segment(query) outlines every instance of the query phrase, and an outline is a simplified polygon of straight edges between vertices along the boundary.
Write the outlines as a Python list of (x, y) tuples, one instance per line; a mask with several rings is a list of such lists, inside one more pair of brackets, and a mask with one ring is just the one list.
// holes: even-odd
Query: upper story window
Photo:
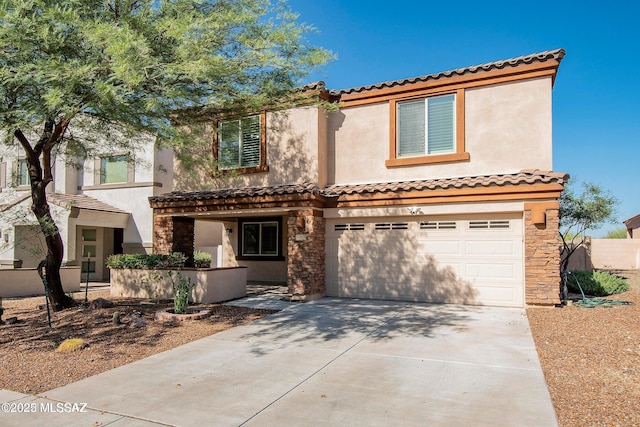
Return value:
[(127, 155), (119, 155), (115, 156), (109, 156), (101, 157), (100, 162), (100, 184), (105, 184), (124, 183), (129, 182), (130, 174), (129, 169), (129, 160)]
[(30, 180), (28, 168), (28, 164), (26, 159), (19, 159), (17, 166), (17, 186), (26, 186), (30, 185)]
[(397, 151), (398, 157), (407, 157), (451, 153), (455, 151), (455, 95), (446, 95), (416, 100), (405, 101), (397, 103)]
[(390, 101), (391, 111), (391, 128), (390, 157), (385, 164), (389, 167), (460, 161), (469, 160), (469, 154), (465, 152), (464, 143), (464, 90), (459, 90), (454, 93)]
[(216, 157), (218, 170), (223, 171), (233, 170), (242, 173), (264, 172), (269, 170), (266, 164), (266, 147), (265, 114), (259, 114), (237, 119), (225, 120), (218, 122), (216, 137), (214, 143), (214, 153)]

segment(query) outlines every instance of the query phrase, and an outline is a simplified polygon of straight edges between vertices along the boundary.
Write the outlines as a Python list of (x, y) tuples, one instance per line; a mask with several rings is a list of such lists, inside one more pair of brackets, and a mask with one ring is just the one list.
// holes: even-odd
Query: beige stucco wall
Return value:
[[(0, 260), (22, 260), (22, 267), (36, 267), (46, 254), (46, 246), (43, 246), (43, 241), (35, 217), (31, 211), (31, 198), (28, 198), (4, 211), (0, 215), (0, 229), (3, 235), (0, 241)], [(64, 264), (73, 258), (67, 247), (71, 235), (75, 236), (69, 226), (69, 215), (70, 211), (50, 203), (50, 207), (52, 215), (65, 245), (65, 251), (63, 260)], [(23, 192), (15, 192), (12, 198), (18, 197)]]
[(153, 153), (154, 157), (153, 164), (153, 172), (152, 181), (161, 185), (154, 186), (153, 191), (153, 195), (163, 194), (172, 190), (174, 169), (173, 166), (174, 161), (173, 156), (173, 148), (157, 148)]
[(18, 260), (22, 260), (22, 268), (36, 268), (41, 261), (46, 258), (47, 248), (45, 238), (38, 225), (19, 225), (14, 228), (15, 236), (14, 258)]
[[(180, 272), (185, 279), (189, 279), (193, 287), (189, 299), (192, 302), (207, 304), (236, 299), (246, 296), (246, 268), (185, 269)], [(168, 275), (169, 270), (152, 270), (112, 269), (110, 279), (110, 296), (117, 297), (163, 299), (173, 298), (172, 283)], [(173, 272), (173, 282), (177, 283), (177, 274)]]
[(470, 161), (419, 166), (386, 168), (385, 163), (389, 155), (390, 106), (389, 102), (346, 108), (329, 116), (329, 141), (335, 145), (330, 155), (334, 157), (335, 167), (329, 167), (329, 175), (334, 177), (335, 183), (362, 183), (494, 174), (516, 172), (523, 169), (552, 170), (551, 97), (551, 77), (534, 79), (465, 90), (465, 149), (470, 155)]
[(125, 224), (120, 222), (120, 218), (116, 218), (116, 220), (99, 218), (99, 212), (92, 212), (92, 216), (96, 217), (95, 225), (107, 227), (124, 228), (124, 243), (133, 243), (146, 245), (150, 247), (153, 236), (152, 223), (153, 225), (153, 212), (149, 206), (148, 197), (153, 195), (153, 186), (144, 186), (142, 187), (131, 187), (104, 189), (88, 189), (82, 192), (86, 195), (102, 201), (108, 204), (119, 208), (130, 214)]
[(223, 223), (218, 221), (195, 221), (194, 240), (194, 247), (208, 247), (222, 245), (222, 236), (225, 231), (223, 227)]
[(568, 270), (614, 269), (640, 269), (640, 239), (589, 239), (586, 245), (579, 248), (573, 253), (569, 261)]
[[(44, 286), (42, 281), (35, 268), (20, 268), (22, 269), (0, 270), (0, 296), (5, 298), (38, 295), (44, 295)], [(79, 292), (80, 288), (80, 278), (81, 280), (80, 268), (60, 268), (60, 274), (64, 292)]]
[(600, 269), (640, 269), (640, 239), (591, 239), (591, 261), (594, 267)]
[[(319, 157), (326, 157), (326, 125), (325, 127), (326, 115), (320, 107), (311, 106), (291, 109), (286, 111), (270, 112), (266, 114), (267, 138), (267, 160), (268, 172), (211, 177), (211, 168), (204, 165), (199, 166), (201, 170), (185, 172), (178, 162), (174, 177), (174, 190), (179, 191), (262, 186), (269, 186), (282, 184), (326, 181), (326, 160), (320, 166)], [(197, 131), (204, 135), (203, 146), (194, 146), (194, 153), (211, 158), (211, 137), (214, 127), (207, 125)]]

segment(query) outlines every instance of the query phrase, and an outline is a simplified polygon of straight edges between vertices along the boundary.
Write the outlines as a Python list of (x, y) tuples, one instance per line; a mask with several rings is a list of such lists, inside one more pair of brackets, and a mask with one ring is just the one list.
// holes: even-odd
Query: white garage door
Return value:
[(455, 303), (521, 307), (524, 303), (522, 218), (511, 215), (494, 215), (490, 217), (441, 218), (424, 220), (414, 218), (328, 220), (326, 236), (326, 283), (328, 296)]

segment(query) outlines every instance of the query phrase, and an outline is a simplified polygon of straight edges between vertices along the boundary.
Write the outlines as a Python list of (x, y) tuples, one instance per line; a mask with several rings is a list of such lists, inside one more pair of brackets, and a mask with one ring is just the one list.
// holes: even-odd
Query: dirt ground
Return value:
[(631, 302), (634, 304), (609, 307), (583, 308), (576, 306), (566, 306), (562, 308), (527, 308), (527, 314), (545, 376), (561, 427), (606, 426), (640, 426), (640, 270), (615, 272), (621, 276), (627, 278), (631, 286), (631, 291), (606, 298)]
[[(108, 291), (89, 292), (89, 301), (102, 297), (115, 303), (116, 307), (91, 310), (83, 305), (57, 313), (52, 313), (52, 329), (48, 327), (47, 310), (37, 308), (46, 302), (44, 297), (16, 299), (3, 299), (3, 321), (16, 316), (19, 322), (0, 326), (0, 388), (31, 394), (44, 392), (187, 343), (229, 328), (249, 322), (272, 313), (271, 311), (225, 306), (218, 304), (199, 306), (211, 309), (211, 315), (203, 320), (185, 322), (165, 323), (154, 320), (154, 313), (162, 308), (172, 307), (172, 303), (148, 304), (138, 299), (110, 299)], [(56, 351), (60, 343), (69, 338), (82, 338), (89, 346), (71, 353), (61, 353)], [(137, 328), (129, 327), (135, 316), (147, 322), (145, 326)], [(123, 324), (115, 325), (112, 314), (118, 311)], [(73, 295), (76, 300), (84, 301), (84, 292)]]

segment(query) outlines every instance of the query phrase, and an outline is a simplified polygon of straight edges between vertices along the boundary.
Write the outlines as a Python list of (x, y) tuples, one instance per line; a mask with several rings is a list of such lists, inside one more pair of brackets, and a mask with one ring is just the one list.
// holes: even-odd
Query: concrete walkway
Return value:
[[(158, 426), (456, 426), (557, 426), (557, 421), (523, 309), (518, 309), (422, 304), (325, 298), (312, 303), (290, 305), (279, 313), (69, 385), (33, 397), (0, 390), (0, 401), (31, 406), (32, 413), (2, 413), (0, 419), (1, 426)], [(86, 412), (78, 412), (74, 404), (87, 404)]]

